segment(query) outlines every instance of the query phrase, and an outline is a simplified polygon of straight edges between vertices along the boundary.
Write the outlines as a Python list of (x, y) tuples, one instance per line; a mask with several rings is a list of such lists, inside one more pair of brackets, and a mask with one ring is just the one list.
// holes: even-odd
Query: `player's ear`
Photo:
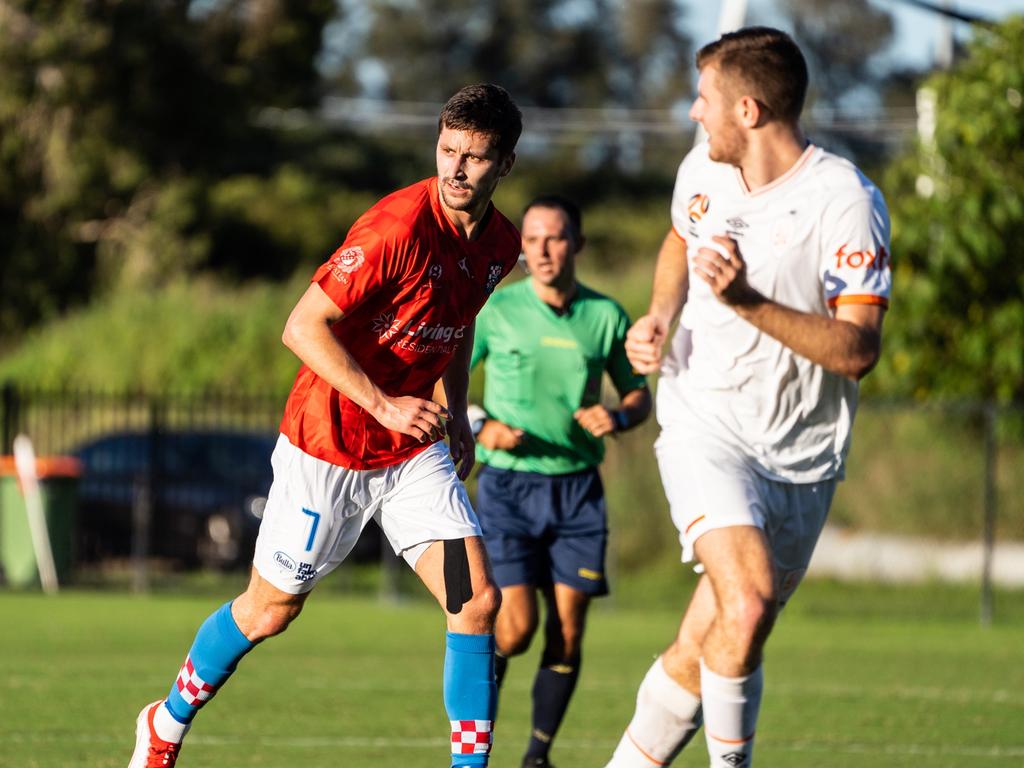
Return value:
[(502, 178), (508, 175), (512, 169), (516, 158), (515, 152), (510, 152), (502, 161), (502, 166), (499, 174), (499, 178)]
[(765, 111), (760, 103), (753, 96), (745, 95), (739, 98), (736, 103), (736, 110), (741, 125), (747, 129), (755, 128), (762, 124), (766, 115)]

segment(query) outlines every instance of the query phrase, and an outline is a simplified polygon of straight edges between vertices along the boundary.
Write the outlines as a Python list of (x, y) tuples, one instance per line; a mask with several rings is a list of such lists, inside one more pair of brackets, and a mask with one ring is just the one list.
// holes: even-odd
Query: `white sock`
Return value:
[(638, 692), (635, 713), (606, 768), (648, 768), (670, 764), (701, 725), (701, 699), (691, 693), (669, 676), (659, 655), (643, 679)]
[(710, 670), (701, 658), (701, 687), (706, 736), (711, 768), (751, 768), (754, 736), (763, 687), (763, 670), (761, 666), (745, 677), (724, 677)]
[(163, 701), (157, 708), (153, 719), (154, 729), (157, 735), (161, 740), (177, 744), (181, 743), (191, 724), (182, 724), (171, 715)]

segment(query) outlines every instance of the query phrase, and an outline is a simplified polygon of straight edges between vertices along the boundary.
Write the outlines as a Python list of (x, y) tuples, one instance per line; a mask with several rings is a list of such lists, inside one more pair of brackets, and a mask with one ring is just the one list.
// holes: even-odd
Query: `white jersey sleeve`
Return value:
[(828, 207), (824, 213), (821, 232), (821, 273), (827, 304), (831, 309), (846, 304), (871, 304), (888, 306), (892, 282), (890, 250), (890, 221), (884, 200), (875, 186), (866, 186), (857, 196), (841, 198)]
[(702, 161), (707, 159), (708, 149), (705, 143), (694, 148), (685, 156), (678, 169), (670, 209), (673, 230), (679, 238), (684, 239), (689, 226), (697, 221), (708, 212), (708, 196), (695, 191), (700, 184), (693, 179), (695, 169)]

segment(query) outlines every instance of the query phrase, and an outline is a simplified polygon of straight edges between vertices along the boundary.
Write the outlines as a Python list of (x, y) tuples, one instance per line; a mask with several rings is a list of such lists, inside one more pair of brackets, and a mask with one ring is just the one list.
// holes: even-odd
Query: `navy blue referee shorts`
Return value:
[(476, 509), (497, 584), (502, 587), (524, 584), (542, 587), (555, 583), (565, 584), (592, 596), (606, 595), (609, 590), (604, 570), (608, 531), (603, 486), (596, 468), (568, 474), (552, 476), (534, 473), (500, 469), (482, 465), (479, 471)]

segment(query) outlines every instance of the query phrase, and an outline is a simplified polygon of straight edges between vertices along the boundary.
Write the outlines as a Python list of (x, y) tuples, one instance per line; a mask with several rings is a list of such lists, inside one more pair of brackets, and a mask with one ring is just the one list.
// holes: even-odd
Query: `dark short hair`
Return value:
[(773, 119), (794, 123), (798, 121), (805, 99), (808, 83), (808, 74), (806, 62), (798, 46), (785, 32), (767, 27), (749, 27), (725, 34), (717, 40), (702, 47), (696, 54), (696, 63), (699, 70), (712, 64), (734, 84), (730, 90), (739, 89), (756, 100), (767, 109)]
[(522, 131), (522, 119), (520, 111), (505, 89), (495, 84), (477, 84), (462, 88), (449, 99), (441, 110), (438, 123), (438, 133), (444, 128), (474, 132), (488, 135), (492, 137), (501, 156), (507, 156), (513, 152)]
[(563, 196), (555, 194), (547, 194), (536, 197), (523, 208), (523, 216), (531, 209), (537, 207), (555, 209), (563, 211), (569, 222), (577, 246), (581, 242), (583, 233), (582, 226), (582, 214), (578, 205)]

